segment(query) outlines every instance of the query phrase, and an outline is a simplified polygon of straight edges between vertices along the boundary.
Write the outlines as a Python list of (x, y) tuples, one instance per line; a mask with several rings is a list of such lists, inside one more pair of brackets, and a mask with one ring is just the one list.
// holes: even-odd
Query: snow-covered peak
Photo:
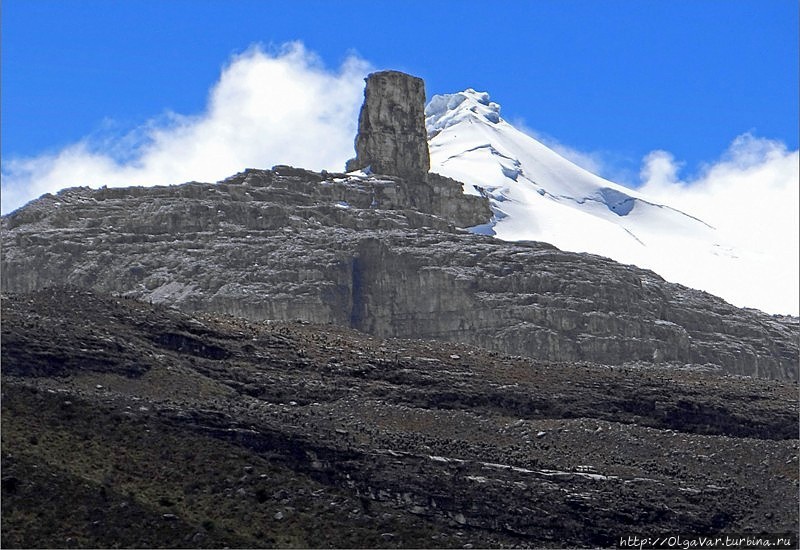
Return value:
[(472, 118), (494, 124), (498, 123), (502, 120), (500, 116), (500, 107), (497, 103), (491, 102), (489, 94), (485, 92), (478, 92), (471, 88), (461, 92), (452, 94), (434, 95), (425, 110), (426, 124), (429, 138), (433, 137), (445, 128)]
[(488, 197), (494, 214), (491, 223), (471, 230), (507, 240), (537, 240), (551, 243), (564, 250), (595, 253), (652, 270), (669, 280), (714, 293), (739, 306), (764, 307), (756, 291), (763, 280), (769, 280), (768, 260), (757, 253), (750, 254), (724, 239), (714, 228), (697, 218), (651, 199), (637, 191), (610, 181), (581, 168), (501, 118), (499, 105), (491, 101), (488, 93), (468, 89), (458, 93), (433, 96), (425, 111), (432, 171), (463, 182), (465, 193)]

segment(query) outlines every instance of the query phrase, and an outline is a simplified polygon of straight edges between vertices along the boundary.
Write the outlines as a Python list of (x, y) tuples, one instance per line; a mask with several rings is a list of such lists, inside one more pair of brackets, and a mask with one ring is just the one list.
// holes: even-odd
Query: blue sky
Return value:
[(330, 70), (335, 72), (353, 54), (374, 69), (397, 68), (425, 78), (428, 94), (453, 92), (469, 87), (489, 92), (507, 119), (596, 160), (596, 169), (635, 185), (644, 156), (655, 150), (670, 151), (681, 174), (689, 175), (718, 160), (736, 137), (746, 133), (784, 143), (791, 151), (798, 148), (798, 3), (794, 0), (556, 0), (487, 2), (357, 1), (131, 0), (127, 1), (5, 0), (2, 5), (2, 154), (5, 176), (9, 161), (55, 154), (74, 143), (90, 141), (93, 152), (106, 146), (118, 161), (141, 129), (169, 123), (171, 115), (198, 116), (206, 109), (210, 91), (232, 58), (258, 43), (268, 52), (278, 52), (282, 44), (298, 40)]

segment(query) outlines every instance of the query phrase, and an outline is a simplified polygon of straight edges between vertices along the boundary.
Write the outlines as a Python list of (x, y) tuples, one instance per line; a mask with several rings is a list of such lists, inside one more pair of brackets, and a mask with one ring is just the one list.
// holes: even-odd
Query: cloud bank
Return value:
[(371, 67), (363, 60), (351, 55), (336, 71), (326, 69), (317, 57), (298, 43), (290, 43), (272, 54), (257, 45), (230, 60), (210, 92), (205, 111), (193, 116), (168, 113), (118, 139), (86, 138), (53, 154), (4, 161), (2, 171), (2, 212), (6, 213), (43, 194), (74, 186), (116, 186), (174, 184), (190, 181), (217, 181), (249, 167), (264, 168), (279, 164), (289, 164), (311, 169), (343, 170), (345, 161), (353, 155), (358, 113), (363, 97), (364, 78)]
[(642, 187), (638, 190), (657, 201), (672, 206), (701, 219), (717, 228), (722, 241), (731, 244), (731, 253), (746, 257), (749, 261), (741, 263), (742, 269), (732, 273), (723, 281), (714, 281), (715, 287), (726, 286), (728, 290), (723, 295), (735, 305), (758, 308), (769, 312), (798, 314), (800, 305), (800, 152), (787, 150), (785, 144), (746, 133), (735, 139), (719, 161), (704, 167), (697, 176), (683, 181), (679, 176), (681, 165), (669, 152), (655, 150), (645, 157), (641, 171)]
[[(606, 152), (585, 152), (570, 147), (544, 133), (531, 129), (520, 119), (513, 125), (574, 163), (591, 172), (636, 189), (653, 202), (670, 206), (705, 221), (717, 229), (720, 246), (702, 263), (694, 266), (692, 286), (713, 291), (738, 307), (751, 307), (774, 313), (798, 315), (800, 309), (800, 151), (790, 150), (781, 142), (755, 136), (749, 132), (736, 137), (719, 159), (700, 168), (697, 174), (687, 178), (679, 176), (685, 165), (666, 150), (652, 151), (643, 158), (637, 185), (630, 185), (638, 177), (619, 168)], [(718, 267), (728, 260), (738, 260), (727, 263), (735, 268), (722, 270)], [(718, 275), (721, 271), (727, 273), (723, 279)]]

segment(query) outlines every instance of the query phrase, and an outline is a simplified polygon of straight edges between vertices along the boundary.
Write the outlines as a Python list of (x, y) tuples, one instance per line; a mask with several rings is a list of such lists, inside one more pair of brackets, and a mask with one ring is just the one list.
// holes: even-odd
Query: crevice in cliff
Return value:
[(351, 273), (351, 290), (352, 302), (350, 314), (350, 327), (358, 330), (362, 330), (366, 306), (365, 303), (364, 280), (364, 272), (365, 268), (364, 263), (361, 257), (357, 255), (352, 258)]

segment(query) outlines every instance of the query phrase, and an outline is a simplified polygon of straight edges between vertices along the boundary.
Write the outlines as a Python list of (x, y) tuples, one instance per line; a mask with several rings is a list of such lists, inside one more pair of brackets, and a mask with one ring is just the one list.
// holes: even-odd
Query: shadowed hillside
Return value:
[(255, 323), (224, 316), (188, 316), (173, 309), (67, 288), (3, 297), (2, 484), (3, 546), (193, 546), (416, 547), (614, 545), (616, 537), (631, 532), (795, 532), (797, 528), (797, 405), (795, 384), (726, 376), (698, 368), (611, 367), (587, 363), (552, 363), (507, 356), (475, 347), (430, 341), (382, 340), (340, 327), (299, 323)]

